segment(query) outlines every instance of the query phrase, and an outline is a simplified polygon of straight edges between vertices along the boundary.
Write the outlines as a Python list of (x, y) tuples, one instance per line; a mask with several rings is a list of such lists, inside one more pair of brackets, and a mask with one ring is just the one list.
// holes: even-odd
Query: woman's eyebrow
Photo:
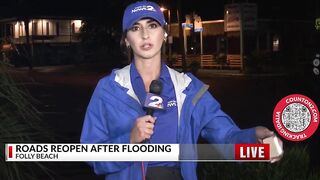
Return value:
[[(147, 22), (149, 24), (154, 22), (158, 22), (156, 20), (152, 19), (148, 19)], [(140, 25), (142, 23), (136, 22), (132, 25)]]
[(134, 26), (135, 25), (140, 25), (140, 23), (136, 22), (132, 25)]
[(146, 22), (149, 23), (157, 22), (153, 19), (150, 19)]

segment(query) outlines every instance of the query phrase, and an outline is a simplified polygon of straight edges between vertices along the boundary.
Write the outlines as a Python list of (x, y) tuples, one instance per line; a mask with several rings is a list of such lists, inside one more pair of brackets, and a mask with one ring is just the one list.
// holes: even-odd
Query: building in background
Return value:
[[(208, 68), (243, 69), (247, 67), (254, 67), (262, 71), (276, 70), (279, 66), (279, 71), (283, 70), (283, 66), (291, 69), (298, 68), (307, 68), (310, 64), (311, 60), (315, 53), (319, 51), (320, 47), (320, 33), (316, 30), (314, 20), (275, 19), (262, 19), (257, 16), (257, 5), (250, 3), (242, 3), (240, 4), (234, 4), (226, 5), (225, 10), (225, 18), (218, 20), (202, 21), (202, 25), (203, 29), (202, 34), (203, 54), (200, 53), (200, 37), (199, 32), (195, 32), (191, 30), (186, 30), (187, 52), (187, 60), (195, 60), (203, 62), (212, 62), (211, 64), (205, 63)], [(172, 51), (174, 64), (181, 67), (181, 60), (179, 47), (179, 32), (177, 23), (171, 23), (171, 35), (173, 36)]]
[[(277, 18), (263, 19), (258, 17), (258, 8), (264, 8), (251, 3), (232, 3), (224, 6), (224, 15), (221, 19), (201, 21), (201, 32), (196, 32), (190, 28), (195, 18), (190, 18), (184, 22), (187, 26), (183, 37), (179, 37), (178, 23), (172, 23), (168, 10), (169, 34), (169, 40), (164, 52), (168, 55), (169, 63), (176, 67), (181, 67), (181, 53), (185, 51), (189, 66), (195, 60), (203, 68), (234, 69), (243, 69), (252, 65), (261, 70), (275, 69), (281, 66), (292, 66), (301, 67), (310, 63), (313, 56), (320, 48), (320, 33), (316, 30), (314, 20), (298, 20), (287, 18)], [(49, 65), (74, 63), (87, 61), (92, 62), (98, 61), (116, 64), (120, 64), (118, 43), (121, 37), (121, 28), (112, 20), (104, 18), (87, 17), (84, 24), (83, 18), (66, 16), (34, 16), (30, 17), (22, 16), (22, 18), (12, 18), (0, 19), (0, 27), (1, 49), (5, 56), (6, 61), (13, 61), (17, 65)], [(181, 50), (180, 38), (184, 38), (184, 49)], [(85, 31), (84, 36), (79, 36), (81, 26)]]
[(77, 54), (78, 49), (77, 47), (80, 41), (79, 35), (82, 24), (81, 18), (75, 17), (50, 17), (41, 16), (37, 17), (11, 18), (1, 19), (0, 23), (1, 51), (7, 54), (7, 57), (12, 59), (12, 64), (18, 65), (29, 65), (33, 66), (57, 64), (64, 64), (73, 63), (78, 60), (79, 56)]

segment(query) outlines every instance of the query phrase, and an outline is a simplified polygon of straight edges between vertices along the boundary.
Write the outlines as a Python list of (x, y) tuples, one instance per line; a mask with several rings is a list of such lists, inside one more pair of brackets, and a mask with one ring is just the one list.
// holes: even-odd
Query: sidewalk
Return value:
[[(9, 67), (10, 72), (21, 75), (26, 74), (30, 75), (36, 79), (42, 79), (36, 75), (44, 76), (49, 75), (53, 78), (54, 76), (57, 83), (61, 83), (65, 83), (65, 80), (72, 83), (79, 83), (79, 80), (84, 81), (88, 80), (88, 81), (92, 86), (93, 80), (92, 78), (99, 76), (101, 78), (106, 75), (110, 73), (113, 67), (109, 67), (104, 63), (97, 64), (89, 64), (71, 65), (49, 66), (34, 67), (31, 71), (26, 67), (17, 68)], [(199, 69), (196, 75), (200, 78), (227, 77), (243, 77), (254, 78), (273, 77), (277, 77), (289, 75), (285, 73), (244, 73), (239, 70), (229, 70), (207, 69)], [(63, 77), (64, 81), (63, 82), (59, 82), (58, 77)], [(71, 76), (76, 76), (78, 79), (72, 79)], [(182, 69), (175, 69), (181, 73)]]
[(235, 76), (242, 77), (257, 77), (255, 78), (264, 77), (274, 77), (285, 76), (288, 74), (284, 73), (244, 73), (239, 70), (226, 70), (208, 69), (199, 69), (197, 74), (198, 74), (199, 77), (206, 78), (221, 76), (226, 77), (237, 77)]

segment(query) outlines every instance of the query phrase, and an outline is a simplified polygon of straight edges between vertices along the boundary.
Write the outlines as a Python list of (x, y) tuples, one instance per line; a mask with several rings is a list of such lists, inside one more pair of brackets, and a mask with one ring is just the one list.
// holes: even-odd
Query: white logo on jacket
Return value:
[(176, 107), (177, 105), (177, 104), (176, 100), (170, 100), (172, 101), (168, 101), (167, 106), (168, 107)]

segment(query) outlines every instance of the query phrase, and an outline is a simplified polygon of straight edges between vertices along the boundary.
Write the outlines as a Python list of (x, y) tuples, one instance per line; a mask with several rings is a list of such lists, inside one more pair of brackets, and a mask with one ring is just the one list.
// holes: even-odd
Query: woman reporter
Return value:
[[(220, 109), (220, 105), (208, 91), (208, 86), (189, 73), (180, 73), (166, 66), (161, 57), (161, 48), (167, 37), (165, 28), (166, 24), (164, 16), (158, 4), (148, 1), (139, 1), (130, 5), (125, 9), (123, 19), (123, 36), (121, 44), (125, 46), (132, 55), (132, 60), (131, 64), (121, 69), (116, 69), (109, 75), (100, 80), (93, 94), (87, 109), (81, 137), (81, 143), (143, 143), (147, 139), (149, 143), (162, 144), (196, 144), (200, 136), (212, 143), (218, 144), (239, 143), (256, 143), (267, 137), (272, 136), (273, 132), (264, 127), (245, 129), (239, 129), (232, 119)], [(89, 162), (97, 174), (105, 174), (107, 179), (197, 179), (195, 162)], [(165, 110), (154, 111), (153, 116), (146, 114), (143, 105), (153, 80), (159, 80), (162, 84), (161, 98), (165, 99), (170, 105), (164, 104)]]

